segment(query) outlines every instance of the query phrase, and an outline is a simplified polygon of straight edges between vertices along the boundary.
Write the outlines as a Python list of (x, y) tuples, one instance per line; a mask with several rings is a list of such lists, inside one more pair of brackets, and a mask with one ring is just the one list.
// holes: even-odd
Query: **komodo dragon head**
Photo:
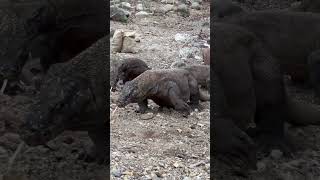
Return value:
[(117, 101), (117, 106), (120, 107), (124, 107), (129, 104), (139, 102), (139, 100), (143, 99), (141, 91), (138, 86), (136, 82), (132, 81), (126, 82), (121, 92)]
[(51, 79), (46, 78), (41, 87), (40, 94), (40, 101), (31, 107), (31, 112), (27, 115), (23, 124), (20, 129), (20, 135), (25, 142), (27, 144), (31, 146), (42, 145), (53, 139), (65, 130), (79, 124), (75, 122), (81, 113), (85, 111), (88, 104), (92, 98), (92, 95), (88, 85), (87, 81), (78, 77), (68, 77), (63, 79), (58, 77), (55, 77)]

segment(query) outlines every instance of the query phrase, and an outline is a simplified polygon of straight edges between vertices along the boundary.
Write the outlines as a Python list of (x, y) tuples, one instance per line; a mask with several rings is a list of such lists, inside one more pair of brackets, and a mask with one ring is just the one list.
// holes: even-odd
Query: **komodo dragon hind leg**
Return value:
[(173, 82), (170, 81), (168, 86), (169, 88), (168, 95), (172, 104), (176, 110), (182, 112), (183, 114), (183, 116), (188, 116), (190, 113), (191, 109), (187, 102), (183, 101), (184, 100), (179, 97), (181, 97), (181, 93), (178, 86)]
[(196, 80), (193, 76), (190, 75), (188, 78), (188, 82), (190, 91), (190, 105), (192, 109), (199, 108), (200, 106), (199, 102), (200, 98), (200, 93), (198, 84)]

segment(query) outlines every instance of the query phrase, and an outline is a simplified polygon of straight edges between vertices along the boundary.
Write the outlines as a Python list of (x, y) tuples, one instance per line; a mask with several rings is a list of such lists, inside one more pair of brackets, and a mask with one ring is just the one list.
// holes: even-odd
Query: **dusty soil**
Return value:
[[(137, 104), (130, 104), (125, 108), (117, 109), (111, 117), (111, 179), (152, 179), (162, 178), (167, 179), (209, 179), (209, 170), (210, 166), (209, 161), (209, 148), (210, 142), (209, 136), (210, 118), (209, 102), (201, 102), (202, 110), (199, 112), (194, 112), (187, 118), (183, 118), (176, 110), (166, 109), (160, 112), (158, 108), (150, 99), (149, 104), (152, 112), (147, 115), (141, 115), (135, 112), (137, 108)], [(192, 54), (184, 60), (187, 64), (201, 64), (202, 60), (202, 55), (200, 51), (200, 46), (210, 37), (209, 20), (209, 3), (206, 2), (201, 6), (202, 10), (191, 10), (191, 17), (184, 18), (178, 15), (174, 12), (159, 16), (149, 16), (145, 18), (132, 18), (128, 24), (124, 24), (119, 22), (111, 22), (111, 29), (115, 30), (120, 29), (136, 31), (137, 35), (140, 39), (140, 43), (136, 43), (137, 53), (121, 53), (113, 54), (111, 60), (112, 66), (122, 59), (130, 57), (134, 57), (142, 59), (153, 69), (160, 69), (169, 68), (173, 62), (183, 59), (186, 52)], [(178, 33), (186, 34), (191, 38), (184, 42), (179, 42), (175, 41), (175, 35)], [(115, 102), (119, 92), (111, 93), (111, 113), (116, 108)], [(165, 5), (160, 2), (146, 1), (150, 7), (160, 7)]]
[[(287, 124), (286, 125), (286, 135), (290, 141), (295, 146), (296, 150), (291, 158), (281, 155), (281, 152), (274, 151), (273, 155), (259, 160), (257, 164), (258, 168), (256, 171), (251, 172), (248, 178), (238, 178), (234, 177), (231, 179), (269, 180), (273, 179), (282, 180), (313, 180), (320, 179), (320, 132), (320, 128), (315, 126), (297, 127)], [(255, 10), (270, 9), (280, 9), (289, 7), (290, 3), (295, 2), (290, 0), (272, 1), (251, 1), (256, 3), (252, 4), (248, 0), (241, 4), (241, 5), (247, 9)], [(319, 99), (316, 98), (312, 90), (302, 87), (293, 86), (290, 81), (286, 81), (288, 91), (291, 97), (310, 103), (313, 103), (319, 105)]]

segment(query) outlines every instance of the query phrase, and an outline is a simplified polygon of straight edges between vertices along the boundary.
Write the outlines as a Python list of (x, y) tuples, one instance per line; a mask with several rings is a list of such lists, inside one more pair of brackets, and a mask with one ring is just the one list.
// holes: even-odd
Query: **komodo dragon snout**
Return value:
[(45, 83), (40, 94), (40, 101), (36, 104), (31, 107), (31, 112), (26, 116), (25, 120), (20, 129), (20, 135), (27, 145), (33, 146), (42, 145), (56, 137), (64, 131), (74, 127), (80, 126), (78, 121), (74, 122), (79, 118), (80, 113), (84, 112), (91, 98), (92, 98), (90, 89), (86, 88), (85, 84), (78, 79), (73, 81), (68, 80), (64, 82), (64, 80), (55, 79), (55, 80)]
[(125, 83), (125, 84), (121, 92), (121, 93), (118, 98), (117, 102), (117, 106), (122, 108), (131, 103), (134, 103), (138, 101), (139, 99), (139, 93), (138, 88), (134, 83), (130, 81), (130, 82)]

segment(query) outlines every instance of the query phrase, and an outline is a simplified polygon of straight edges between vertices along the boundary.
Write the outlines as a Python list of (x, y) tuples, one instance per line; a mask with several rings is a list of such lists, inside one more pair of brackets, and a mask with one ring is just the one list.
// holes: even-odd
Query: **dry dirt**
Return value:
[[(209, 173), (210, 165), (209, 161), (210, 133), (210, 115), (209, 102), (200, 102), (203, 109), (199, 112), (194, 112), (187, 118), (183, 118), (176, 110), (166, 109), (163, 111), (159, 111), (157, 106), (150, 99), (149, 104), (152, 114), (146, 115), (141, 115), (135, 112), (137, 108), (137, 104), (131, 104), (124, 108), (115, 111), (111, 118), (111, 175), (112, 179), (123, 179), (126, 177), (129, 179), (156, 179), (160, 178), (167, 179), (209, 179)], [(206, 2), (201, 6), (202, 10), (191, 10), (191, 17), (184, 18), (178, 15), (174, 12), (170, 12), (166, 15), (162, 16), (149, 16), (146, 18), (134, 18), (127, 24), (112, 21), (110, 27), (114, 30), (118, 29), (131, 30), (135, 31), (140, 39), (140, 43), (136, 43), (137, 53), (121, 53), (113, 54), (111, 63), (117, 63), (117, 61), (130, 57), (134, 57), (142, 59), (153, 69), (159, 69), (170, 68), (171, 63), (182, 59), (184, 51), (191, 52), (193, 57), (184, 59), (187, 64), (201, 64), (202, 60), (202, 55), (200, 51), (200, 45), (209, 38), (210, 34), (209, 21), (209, 3)], [(183, 42), (179, 42), (175, 41), (175, 35), (178, 33), (186, 34), (190, 36), (190, 40)], [(111, 93), (111, 113), (116, 108), (115, 102), (119, 92)], [(150, 7), (160, 7), (164, 4), (156, 2), (150, 2)], [(182, 55), (178, 55), (181, 49)]]

